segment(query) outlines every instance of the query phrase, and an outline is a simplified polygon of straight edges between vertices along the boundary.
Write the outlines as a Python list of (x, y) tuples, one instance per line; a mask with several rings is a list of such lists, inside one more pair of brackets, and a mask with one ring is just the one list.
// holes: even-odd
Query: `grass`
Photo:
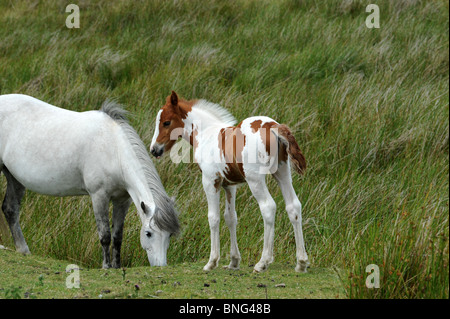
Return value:
[(345, 293), (337, 274), (333, 271), (319, 267), (306, 274), (298, 274), (293, 272), (285, 265), (276, 265), (270, 273), (256, 274), (252, 272), (253, 268), (247, 267), (238, 271), (231, 271), (223, 269), (207, 273), (202, 271), (202, 263), (207, 261), (188, 263), (180, 263), (164, 267), (149, 267), (145, 266), (107, 270), (95, 268), (94, 269), (81, 267), (79, 271), (79, 288), (66, 288), (66, 280), (73, 272), (66, 272), (66, 268), (71, 262), (36, 256), (24, 256), (17, 253), (5, 250), (0, 250), (0, 298), (13, 299), (84, 298), (103, 299), (134, 299), (139, 298), (162, 299), (184, 298), (189, 299), (276, 299), (283, 298), (296, 299), (341, 298), (345, 297)]
[[(249, 0), (219, 1), (159, 1), (136, 2), (118, 1), (79, 1), (81, 29), (66, 29), (65, 1), (0, 1), (0, 95), (15, 92), (28, 94), (58, 106), (79, 111), (97, 109), (106, 98), (116, 98), (132, 113), (131, 124), (136, 128), (146, 145), (150, 145), (156, 112), (172, 89), (185, 98), (203, 98), (224, 105), (239, 119), (254, 115), (267, 115), (291, 127), (310, 166), (305, 177), (293, 176), (295, 188), (303, 205), (304, 234), (314, 276), (316, 269), (344, 269), (349, 274), (342, 277), (347, 298), (448, 298), (449, 216), (449, 120), (449, 26), (448, 3), (444, 1), (376, 1), (380, 8), (380, 29), (368, 29), (365, 25), (367, 1), (253, 1)], [(51, 198), (27, 192), (22, 204), (21, 222), (29, 247), (34, 254), (68, 261), (90, 268), (101, 267), (101, 250), (89, 198)], [(169, 266), (191, 265), (200, 269), (209, 254), (209, 230), (200, 173), (195, 164), (175, 164), (166, 158), (155, 163), (169, 194), (176, 195), (183, 231), (171, 244), (168, 254)], [(237, 231), (243, 269), (257, 262), (261, 254), (263, 225), (259, 210), (247, 186), (238, 189), (237, 208), (239, 222)], [(275, 263), (267, 275), (280, 269), (293, 276), (295, 249), (293, 234), (280, 192), (272, 178), (268, 178), (269, 188), (278, 206), (275, 234)], [(138, 240), (139, 220), (133, 206), (126, 218), (122, 261), (126, 267), (148, 269), (148, 262)], [(367, 289), (365, 266), (378, 264), (381, 274), (381, 289)], [(229, 234), (222, 222), (222, 263), (228, 263)], [(9, 233), (0, 215), (0, 243), (13, 248)]]

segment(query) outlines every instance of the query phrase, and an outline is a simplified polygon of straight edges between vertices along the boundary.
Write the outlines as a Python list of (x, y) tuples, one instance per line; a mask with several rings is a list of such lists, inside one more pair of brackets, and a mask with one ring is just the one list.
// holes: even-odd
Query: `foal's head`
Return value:
[(159, 111), (157, 115), (155, 130), (150, 149), (152, 155), (158, 158), (164, 154), (162, 153), (169, 151), (178, 139), (182, 135), (185, 124), (183, 120), (187, 118), (187, 114), (190, 112), (195, 101), (185, 101), (179, 98), (173, 90), (171, 95), (166, 98), (166, 103)]

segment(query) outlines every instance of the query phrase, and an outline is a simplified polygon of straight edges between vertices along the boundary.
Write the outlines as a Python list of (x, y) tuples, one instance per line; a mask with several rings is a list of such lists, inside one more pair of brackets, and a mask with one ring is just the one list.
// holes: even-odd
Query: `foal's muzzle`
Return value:
[(151, 149), (150, 151), (153, 156), (157, 158), (158, 158), (163, 155), (164, 150), (164, 146), (154, 145)]

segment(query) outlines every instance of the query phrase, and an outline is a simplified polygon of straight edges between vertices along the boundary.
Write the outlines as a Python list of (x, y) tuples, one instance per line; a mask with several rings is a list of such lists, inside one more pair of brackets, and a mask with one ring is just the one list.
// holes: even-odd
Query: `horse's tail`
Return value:
[(285, 124), (281, 124), (277, 126), (278, 131), (277, 135), (279, 139), (286, 147), (287, 153), (288, 153), (294, 168), (299, 174), (304, 174), (306, 167), (306, 161), (304, 156), (300, 149), (298, 144), (295, 138), (289, 128)]

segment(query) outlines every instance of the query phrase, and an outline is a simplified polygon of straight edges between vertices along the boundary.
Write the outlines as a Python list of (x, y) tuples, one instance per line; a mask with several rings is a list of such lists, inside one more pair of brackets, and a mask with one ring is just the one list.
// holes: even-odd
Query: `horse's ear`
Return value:
[(177, 106), (178, 104), (178, 99), (179, 101), (177, 93), (174, 91), (172, 91), (172, 93), (170, 97), (170, 101), (173, 106)]

